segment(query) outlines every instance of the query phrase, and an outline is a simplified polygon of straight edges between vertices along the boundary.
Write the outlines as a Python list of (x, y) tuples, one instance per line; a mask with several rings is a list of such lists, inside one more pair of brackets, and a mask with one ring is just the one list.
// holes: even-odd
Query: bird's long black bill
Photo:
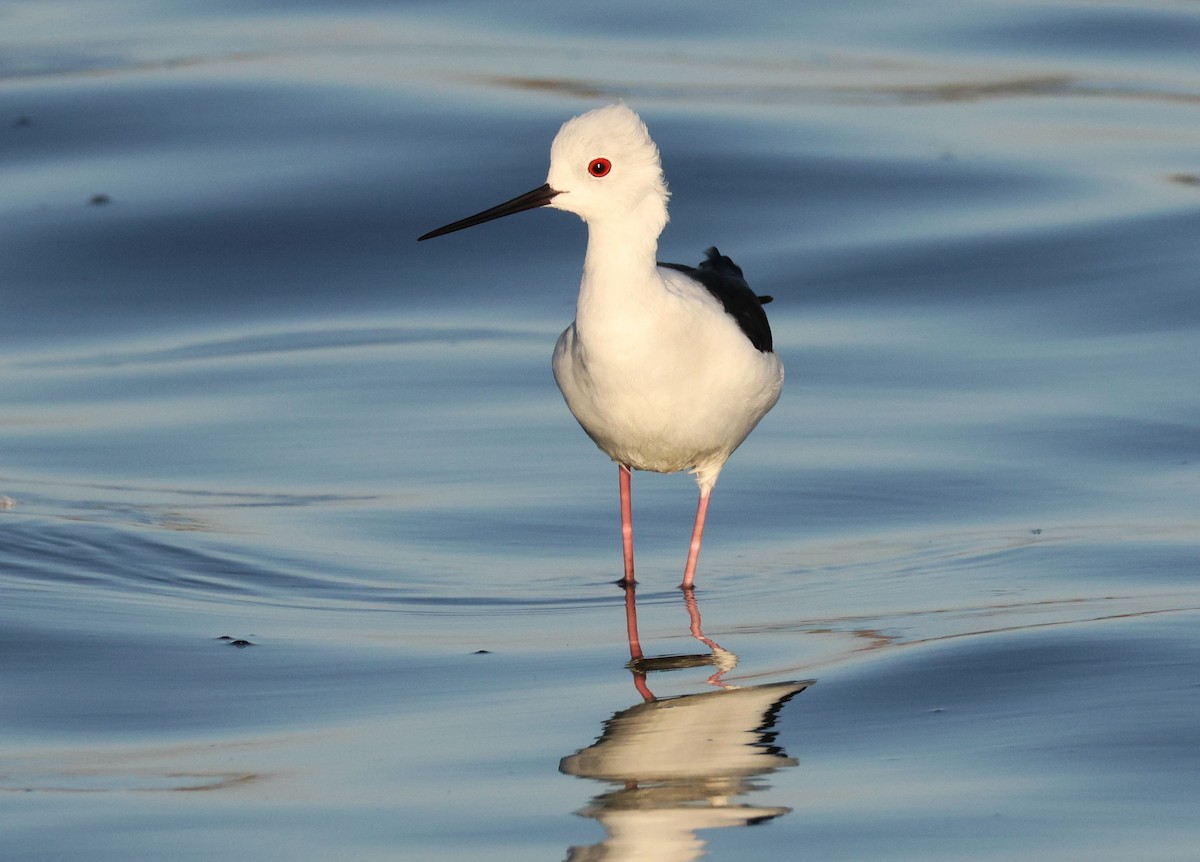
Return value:
[(526, 210), (546, 206), (558, 193), (548, 183), (540, 187), (518, 197), (479, 213), (431, 231), (417, 238), (421, 241), (447, 234)]

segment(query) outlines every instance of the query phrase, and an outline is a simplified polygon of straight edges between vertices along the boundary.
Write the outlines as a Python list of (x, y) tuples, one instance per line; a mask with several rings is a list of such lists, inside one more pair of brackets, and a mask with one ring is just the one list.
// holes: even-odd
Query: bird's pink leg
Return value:
[(711, 488), (701, 488), (694, 525), (690, 547), (681, 588), (685, 590), (693, 589), (696, 568), (701, 545)]
[(632, 586), (635, 582), (633, 552), (633, 538), (631, 494), (631, 472), (625, 465), (619, 465), (620, 495), (621, 523), (624, 565), (624, 578), (623, 583), (627, 586)]

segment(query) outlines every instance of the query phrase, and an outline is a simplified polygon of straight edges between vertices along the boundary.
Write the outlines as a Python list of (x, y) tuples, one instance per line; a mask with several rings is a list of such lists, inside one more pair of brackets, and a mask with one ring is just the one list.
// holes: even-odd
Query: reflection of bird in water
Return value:
[[(613, 784), (614, 788), (594, 798), (580, 814), (597, 820), (607, 832), (601, 844), (572, 849), (568, 860), (647, 860), (677, 862), (701, 857), (705, 843), (695, 833), (700, 829), (749, 825), (788, 813), (788, 808), (735, 804), (732, 799), (763, 788), (755, 779), (798, 762), (774, 745), (774, 724), (781, 707), (811, 683), (788, 682), (740, 688), (720, 679), (737, 664), (737, 657), (704, 636), (694, 593), (685, 593), (691, 635), (711, 649), (711, 655), (644, 656), (638, 635), (633, 586), (625, 588), (633, 682), (645, 701), (608, 718), (598, 742), (560, 761), (560, 772)], [(707, 665), (718, 669), (707, 681), (721, 690), (657, 700), (645, 680), (650, 673)]]
[(685, 591), (684, 596), (685, 605), (689, 615), (690, 635), (712, 651), (707, 655), (677, 655), (661, 657), (646, 657), (642, 650), (638, 628), (636, 601), (636, 586), (628, 584), (624, 586), (627, 632), (630, 654), (629, 669), (634, 672), (635, 685), (647, 701), (655, 699), (645, 684), (646, 674), (653, 671), (670, 670), (708, 665), (716, 667), (716, 672), (707, 680), (711, 685), (731, 687), (721, 682), (721, 677), (737, 666), (738, 657), (704, 635), (699, 607), (694, 591)]
[(692, 588), (710, 494), (727, 459), (778, 400), (785, 373), (773, 349), (771, 330), (761, 306), (770, 298), (756, 296), (744, 280), (740, 268), (713, 248), (699, 267), (656, 263), (658, 238), (666, 224), (668, 195), (657, 148), (638, 115), (619, 103), (588, 112), (565, 123), (553, 141), (547, 184), (508, 202), (423, 235), (422, 241), (530, 208), (547, 206), (575, 213), (588, 223), (589, 237), (575, 320), (559, 338), (552, 361), (555, 378), (571, 411), (592, 440), (619, 465), (625, 583), (634, 582), (632, 537), (630, 469), (668, 473), (686, 470), (696, 475), (700, 494), (682, 586)]
[(642, 703), (617, 714), (605, 722), (603, 734), (595, 744), (560, 761), (560, 771), (566, 774), (613, 783), (618, 787), (597, 797), (579, 814), (598, 820), (608, 833), (599, 846), (572, 849), (570, 860), (651, 860), (667, 862), (700, 858), (705, 843), (695, 835), (695, 830), (752, 824), (787, 813), (789, 808), (734, 804), (730, 799), (761, 788), (752, 779), (798, 763), (772, 744), (774, 719), (784, 704), (809, 684), (789, 682), (754, 687), (730, 689)]

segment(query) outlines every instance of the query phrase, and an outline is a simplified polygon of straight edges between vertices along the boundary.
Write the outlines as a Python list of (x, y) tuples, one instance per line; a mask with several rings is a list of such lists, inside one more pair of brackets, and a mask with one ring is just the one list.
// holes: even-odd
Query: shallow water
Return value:
[[(712, 6), (419, 3), (93, 4), (16, 2), (0, 14), (0, 649), (0, 856), (11, 860), (205, 858), (233, 853), (267, 859), (1012, 859), (1194, 859), (1197, 840), (1200, 580), (1197, 230), (1200, 226), (1199, 11), (1193, 3), (929, 3), (763, 5), (734, 17)], [(553, 339), (571, 317), (586, 232), (563, 213), (536, 212), (417, 246), (416, 235), (542, 183), (550, 138), (565, 118), (620, 97), (640, 111), (660, 146), (674, 197), (661, 257), (691, 263), (712, 243), (739, 261), (768, 308), (789, 378), (783, 399), (731, 461), (714, 496), (694, 609), (676, 591), (695, 495), (688, 477), (635, 476), (642, 662), (630, 668), (612, 466), (574, 425), (548, 372)]]

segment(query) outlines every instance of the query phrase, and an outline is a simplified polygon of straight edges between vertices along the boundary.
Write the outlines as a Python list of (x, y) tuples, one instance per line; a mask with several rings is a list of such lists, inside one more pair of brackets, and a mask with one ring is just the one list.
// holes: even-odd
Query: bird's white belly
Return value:
[(581, 338), (574, 323), (561, 335), (552, 360), (555, 378), (570, 409), (587, 434), (614, 460), (631, 468), (659, 472), (694, 471), (702, 484), (713, 482), (727, 458), (778, 400), (784, 371), (776, 354), (756, 351), (731, 320), (702, 333), (682, 326), (675, 333), (627, 328), (616, 336)]

